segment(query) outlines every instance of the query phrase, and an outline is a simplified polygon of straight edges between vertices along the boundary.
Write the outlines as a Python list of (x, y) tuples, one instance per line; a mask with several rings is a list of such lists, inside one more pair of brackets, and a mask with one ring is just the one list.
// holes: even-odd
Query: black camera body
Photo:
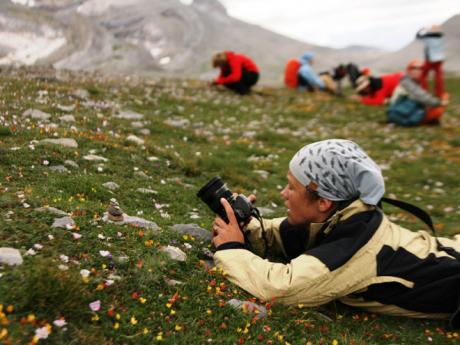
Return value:
[(211, 210), (219, 216), (227, 223), (229, 223), (229, 221), (224, 208), (220, 201), (221, 198), (225, 198), (229, 203), (233, 210), (239, 225), (245, 225), (249, 223), (251, 216), (258, 216), (258, 211), (244, 195), (240, 194), (235, 197), (218, 176), (213, 178), (204, 186), (198, 191), (197, 196), (210, 207)]

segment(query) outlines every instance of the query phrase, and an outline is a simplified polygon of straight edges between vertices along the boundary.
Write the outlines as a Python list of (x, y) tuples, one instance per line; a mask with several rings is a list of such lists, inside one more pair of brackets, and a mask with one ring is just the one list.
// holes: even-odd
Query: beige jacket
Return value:
[[(452, 269), (456, 274), (454, 285), (460, 283), (460, 262), (445, 252), (439, 251), (435, 238), (425, 231), (412, 232), (393, 223), (379, 210), (358, 200), (333, 216), (327, 227), (323, 224), (313, 224), (305, 228), (308, 243), (305, 251), (285, 264), (272, 262), (259, 256), (264, 252), (265, 242), (262, 238), (262, 230), (258, 221), (254, 220), (248, 225), (246, 232), (252, 247), (252, 252), (245, 249), (230, 249), (217, 251), (214, 257), (217, 266), (223, 269), (229, 280), (263, 301), (274, 301), (291, 305), (302, 304), (306, 306), (318, 306), (337, 299), (348, 305), (362, 307), (374, 312), (415, 317), (446, 318), (454, 312), (447, 304), (444, 308), (431, 308), (422, 301), (433, 299), (437, 302), (438, 296), (426, 298), (415, 286), (420, 286), (428, 281), (434, 284), (433, 290), (427, 285), (425, 290), (435, 292), (439, 289), (436, 284), (452, 276)], [(348, 231), (353, 228), (353, 220), (363, 214), (373, 214), (379, 217), (378, 224), (361, 246), (352, 253), (346, 253), (350, 245), (340, 246), (347, 238), (341, 239), (337, 231), (348, 223)], [(281, 229), (284, 218), (263, 221), (270, 254), (282, 254), (287, 258), (287, 250)], [(325, 238), (337, 236), (337, 244), (332, 252), (322, 251), (323, 243), (315, 244), (315, 239), (320, 229), (325, 227)], [(454, 240), (438, 237), (439, 243), (460, 253), (460, 234)], [(422, 265), (436, 265), (437, 260), (448, 267), (443, 277), (437, 277), (438, 268), (432, 271), (425, 269)], [(403, 290), (402, 301), (397, 297), (394, 304), (392, 295), (382, 296), (395, 288)], [(346, 255), (352, 255), (336, 268), (329, 261)], [(420, 305), (411, 305), (408, 309), (405, 300), (421, 301)], [(349, 243), (353, 245), (355, 241), (351, 238)], [(427, 270), (432, 277), (426, 277)], [(396, 271), (395, 275), (387, 274)], [(459, 291), (455, 291), (456, 298)], [(441, 295), (446, 296), (442, 290)]]

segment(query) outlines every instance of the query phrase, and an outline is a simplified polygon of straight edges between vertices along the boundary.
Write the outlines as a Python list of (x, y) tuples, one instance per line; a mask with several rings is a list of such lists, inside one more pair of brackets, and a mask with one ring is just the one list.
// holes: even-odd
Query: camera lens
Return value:
[(226, 198), (230, 203), (233, 197), (231, 192), (222, 181), (218, 176), (213, 178), (203, 187), (198, 191), (197, 196), (203, 200), (211, 209), (215, 213), (225, 220), (227, 219), (225, 211), (220, 201), (221, 198)]

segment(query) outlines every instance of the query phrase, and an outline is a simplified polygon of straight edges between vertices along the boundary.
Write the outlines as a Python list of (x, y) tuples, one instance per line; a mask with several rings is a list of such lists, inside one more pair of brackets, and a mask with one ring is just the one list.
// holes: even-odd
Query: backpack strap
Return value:
[(415, 216), (428, 226), (435, 235), (435, 228), (431, 216), (427, 212), (420, 208), (412, 204), (399, 200), (383, 197), (377, 206), (381, 207), (381, 201), (386, 203), (397, 207)]

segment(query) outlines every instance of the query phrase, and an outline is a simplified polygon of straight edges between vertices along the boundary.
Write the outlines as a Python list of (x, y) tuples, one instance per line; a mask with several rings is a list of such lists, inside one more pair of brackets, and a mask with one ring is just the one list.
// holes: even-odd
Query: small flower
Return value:
[(95, 312), (99, 311), (101, 306), (101, 302), (100, 300), (96, 300), (96, 301), (90, 303), (89, 306), (92, 311)]
[(130, 320), (130, 322), (132, 325), (136, 325), (138, 322), (138, 320), (134, 317), (136, 316), (132, 316)]
[(50, 331), (49, 327), (45, 326), (40, 328), (39, 328), (35, 330), (35, 336), (39, 339), (47, 339), (50, 333)]
[(34, 256), (36, 255), (36, 251), (32, 248), (31, 248), (25, 253), (30, 256)]
[(99, 252), (102, 257), (109, 257), (107, 256), (111, 255), (109, 251), (101, 250)]
[(76, 240), (80, 239), (82, 236), (81, 234), (77, 233), (72, 233), (73, 238)]
[(41, 250), (43, 247), (44, 246), (38, 243), (35, 243), (33, 247), (38, 250)]
[(92, 273), (90, 271), (86, 269), (82, 269), (81, 271), (80, 269), (80, 275), (85, 278), (90, 277), (88, 276)]
[(119, 329), (120, 325), (119, 322), (115, 322), (113, 326), (113, 327), (115, 330)]
[(63, 319), (57, 319), (59, 320), (54, 320), (53, 323), (55, 326), (60, 328), (65, 326), (66, 324), (67, 326), (67, 322)]
[(69, 259), (69, 257), (65, 255), (64, 256), (63, 254), (59, 256), (60, 260), (64, 262), (64, 263), (68, 263)]

